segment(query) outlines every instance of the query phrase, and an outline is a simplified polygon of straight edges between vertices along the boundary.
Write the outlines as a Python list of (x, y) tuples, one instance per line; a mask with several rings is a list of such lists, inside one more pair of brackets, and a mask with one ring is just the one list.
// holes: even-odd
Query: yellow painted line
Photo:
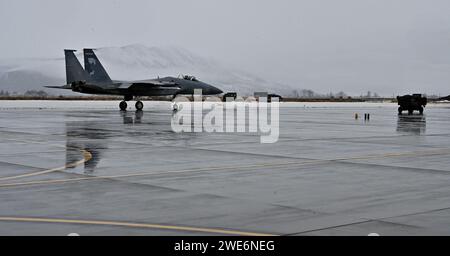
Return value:
[[(261, 167), (286, 166), (298, 166), (321, 163), (333, 161), (358, 160), (379, 158), (392, 157), (398, 157), (415, 155), (434, 154), (441, 154), (444, 152), (449, 153), (449, 149), (442, 149), (440, 150), (419, 151), (413, 152), (395, 153), (391, 153), (379, 155), (366, 156), (325, 160), (309, 160), (300, 162), (296, 161), (295, 162), (273, 163), (266, 163), (243, 166), (223, 166), (191, 169), (154, 172), (140, 172), (136, 173), (101, 176), (93, 176), (67, 179), (45, 180), (0, 184), (0, 187), (7, 187), (31, 185), (54, 184), (90, 180), (112, 179), (117, 178), (123, 178), (143, 176), (148, 176), (165, 174), (176, 173), (180, 173), (203, 172), (221, 170), (239, 170), (256, 168)], [(88, 157), (92, 157), (89, 152), (85, 151)], [(43, 173), (39, 173), (35, 175), (42, 174)], [(50, 170), (46, 171), (50, 173)]]
[(0, 178), (0, 181), (15, 179), (40, 175), (64, 170), (68, 168), (76, 167), (77, 166), (83, 164), (88, 161), (92, 159), (92, 154), (89, 152), (85, 150), (81, 150), (81, 151), (83, 155), (83, 159), (72, 163), (67, 164), (64, 166), (42, 171), (34, 172), (20, 175), (5, 177)]
[(206, 233), (210, 233), (227, 235), (250, 236), (275, 236), (274, 234), (260, 233), (231, 230), (212, 228), (191, 227), (187, 226), (164, 225), (160, 224), (140, 223), (113, 221), (82, 220), (70, 219), (48, 218), (22, 217), (0, 217), (0, 221), (23, 222), (46, 223), (76, 224), (93, 225), (117, 226), (126, 227), (136, 228), (159, 229), (168, 230), (185, 231)]
[[(113, 175), (103, 176), (95, 176), (75, 178), (66, 179), (46, 180), (23, 182), (0, 184), (0, 188), (3, 187), (8, 187), (30, 185), (54, 184), (63, 183), (90, 180), (112, 179), (115, 178), (125, 178), (143, 176), (149, 176), (165, 174), (176, 173), (183, 173), (200, 172), (220, 170), (239, 170), (252, 168), (263, 167), (268, 167), (276, 165), (282, 166), (287, 165), (293, 165), (294, 163), (284, 163), (279, 164), (263, 164), (247, 166), (239, 166), (221, 167), (205, 168), (182, 170), (155, 172), (145, 172), (126, 174)], [(310, 162), (306, 162), (296, 163), (296, 166), (309, 164), (318, 162), (316, 161), (312, 161)]]
[(54, 184), (63, 183), (80, 181), (87, 180), (103, 179), (107, 179), (107, 177), (87, 177), (83, 178), (64, 179), (50, 180), (44, 180), (25, 182), (20, 182), (12, 183), (0, 184), (0, 187), (12, 187), (16, 186), (35, 185), (50, 184)]

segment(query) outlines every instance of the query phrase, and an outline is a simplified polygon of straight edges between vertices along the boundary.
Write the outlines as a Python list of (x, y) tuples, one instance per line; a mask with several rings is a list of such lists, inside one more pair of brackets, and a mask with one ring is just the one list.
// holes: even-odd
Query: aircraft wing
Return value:
[(65, 85), (61, 86), (43, 86), (46, 88), (61, 89), (72, 89), (71, 85)]
[(143, 89), (141, 88), (154, 89), (158, 89), (175, 90), (179, 90), (180, 88), (177, 83), (173, 82), (164, 81), (150, 80), (144, 80), (142, 81), (135, 81), (127, 83), (122, 83), (119, 88), (126, 88), (131, 89), (136, 88)]
[(60, 89), (69, 89), (80, 92), (87, 90), (100, 92), (104, 91), (105, 88), (102, 87), (98, 85), (82, 83), (78, 83), (80, 84), (71, 85), (55, 86), (43, 86), (47, 88)]

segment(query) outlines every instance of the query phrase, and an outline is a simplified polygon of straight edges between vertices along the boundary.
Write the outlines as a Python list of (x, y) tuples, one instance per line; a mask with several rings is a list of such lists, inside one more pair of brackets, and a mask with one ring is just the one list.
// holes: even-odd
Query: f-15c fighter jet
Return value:
[(194, 89), (202, 89), (202, 94), (207, 95), (211, 95), (222, 94), (221, 90), (209, 84), (199, 81), (193, 76), (186, 75), (179, 77), (164, 77), (146, 80), (124, 81), (112, 80), (95, 54), (93, 49), (84, 49), (84, 56), (85, 68), (84, 70), (74, 53), (76, 50), (65, 49), (66, 79), (66, 85), (60, 86), (46, 86), (47, 88), (68, 89), (78, 93), (105, 95), (120, 95), (124, 96), (124, 100), (120, 102), (119, 106), (121, 110), (127, 110), (127, 101), (137, 99), (135, 106), (137, 110), (143, 110), (143, 104), (139, 99), (140, 96), (165, 96), (170, 95), (175, 96), (179, 94), (194, 94)]

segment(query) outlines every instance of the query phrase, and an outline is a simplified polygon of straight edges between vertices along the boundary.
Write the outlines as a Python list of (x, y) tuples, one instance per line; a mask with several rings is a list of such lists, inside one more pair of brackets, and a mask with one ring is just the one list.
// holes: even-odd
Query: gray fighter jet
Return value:
[(128, 101), (135, 99), (137, 100), (135, 106), (137, 110), (143, 110), (143, 104), (138, 97), (145, 96), (166, 96), (170, 95), (174, 97), (179, 94), (194, 94), (194, 89), (202, 89), (202, 94), (207, 95), (211, 95), (222, 94), (221, 90), (213, 86), (198, 80), (193, 76), (186, 75), (179, 77), (165, 77), (145, 80), (129, 81), (122, 81), (112, 80), (97, 57), (92, 49), (84, 49), (84, 54), (85, 70), (81, 65), (74, 53), (76, 50), (65, 49), (66, 79), (67, 84), (63, 86), (46, 86), (47, 88), (68, 89), (79, 93), (103, 95), (120, 95), (124, 96), (124, 100), (119, 104), (120, 110), (126, 110)]

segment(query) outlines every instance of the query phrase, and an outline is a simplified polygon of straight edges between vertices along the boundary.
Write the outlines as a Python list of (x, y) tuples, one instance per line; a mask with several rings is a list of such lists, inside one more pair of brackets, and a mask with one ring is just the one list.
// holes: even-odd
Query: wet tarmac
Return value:
[[(382, 235), (450, 235), (450, 105), (432, 105), (425, 110), (425, 115), (397, 116), (396, 104), (380, 104), (284, 103), (280, 110), (280, 138), (275, 144), (261, 144), (259, 135), (251, 133), (173, 133), (170, 124), (172, 113), (168, 102), (145, 102), (144, 112), (117, 111), (117, 102), (16, 102), (0, 101), (0, 235), (66, 235), (73, 232), (83, 235), (363, 235), (375, 233)], [(364, 121), (364, 113), (370, 113), (370, 121)], [(355, 120), (354, 113), (359, 113), (360, 118)]]

